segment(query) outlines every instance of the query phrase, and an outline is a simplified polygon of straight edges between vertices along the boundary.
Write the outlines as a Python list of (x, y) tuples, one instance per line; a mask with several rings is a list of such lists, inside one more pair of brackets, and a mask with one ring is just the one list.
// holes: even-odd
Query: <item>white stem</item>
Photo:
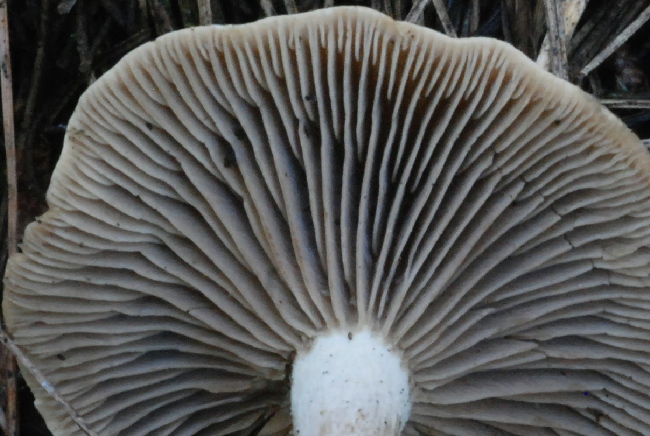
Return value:
[(402, 364), (399, 353), (394, 353), (382, 338), (365, 330), (357, 333), (337, 332), (316, 338), (311, 349), (298, 355), (293, 363), (291, 402), (295, 436), (398, 436), (409, 418), (411, 403), (408, 371)]

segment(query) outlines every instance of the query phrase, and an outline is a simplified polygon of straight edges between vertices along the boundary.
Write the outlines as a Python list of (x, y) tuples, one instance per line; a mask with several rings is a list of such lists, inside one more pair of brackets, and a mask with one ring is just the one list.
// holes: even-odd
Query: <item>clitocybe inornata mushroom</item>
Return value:
[[(458, 40), (360, 8), (337, 8), (239, 26), (195, 28), (172, 33), (135, 50), (87, 90), (71, 118), (63, 152), (48, 192), (49, 211), (26, 231), (22, 253), (9, 260), (3, 312), (12, 335), (60, 395), (101, 435), (354, 435), (650, 435), (650, 158), (634, 135), (585, 93), (541, 70), (510, 46), (488, 39)], [(57, 436), (83, 434), (27, 374), (47, 424)]]

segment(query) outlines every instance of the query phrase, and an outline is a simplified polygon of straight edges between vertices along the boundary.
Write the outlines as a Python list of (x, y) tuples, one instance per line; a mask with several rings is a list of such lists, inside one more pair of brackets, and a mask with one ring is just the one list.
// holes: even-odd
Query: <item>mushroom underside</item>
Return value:
[[(174, 32), (135, 50), (85, 92), (69, 124), (64, 150), (48, 191), (49, 211), (27, 229), (21, 253), (9, 260), (3, 309), (9, 331), (54, 388), (99, 435), (288, 435), (291, 430), (290, 380), (294, 355), (308, 352), (317, 337), (371, 331), (395, 353), (410, 377), (410, 413), (404, 435), (638, 436), (650, 434), (650, 249), (650, 158), (635, 137), (613, 116), (576, 88), (540, 70), (513, 48), (489, 39), (455, 40), (362, 8), (337, 8), (225, 28), (205, 27)], [(76, 436), (84, 434), (46, 392), (26, 374), (40, 409), (54, 435)]]

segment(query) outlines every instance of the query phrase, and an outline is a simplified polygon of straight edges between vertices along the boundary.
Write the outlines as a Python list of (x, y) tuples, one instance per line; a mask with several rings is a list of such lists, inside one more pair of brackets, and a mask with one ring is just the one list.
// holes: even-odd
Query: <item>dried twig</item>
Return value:
[[(585, 9), (588, 0), (565, 0), (562, 12), (565, 30), (565, 44), (569, 46), (568, 42), (573, 35), (577, 25)], [(550, 50), (550, 46), (549, 33), (547, 33), (542, 44), (539, 54), (537, 58), (537, 62), (542, 68), (549, 69), (550, 65), (550, 58), (549, 54)]]
[(393, 9), (391, 4), (389, 0), (371, 0), (370, 4), (372, 9), (378, 10), (379, 11), (389, 16), (393, 17)]
[(111, 22), (111, 18), (107, 17), (97, 33), (97, 35), (93, 41), (88, 54), (91, 61), (93, 60), (98, 52), (102, 42), (104, 42), (109, 31)]
[(225, 23), (226, 19), (224, 15), (224, 5), (222, 4), (222, 0), (209, 0), (211, 6), (212, 18), (212, 23)]
[(260, 4), (265, 15), (266, 16), (268, 17), (277, 15), (275, 9), (271, 0), (260, 0)]
[[(579, 47), (587, 41), (594, 41), (594, 30), (599, 27), (606, 14), (606, 8), (596, 8), (596, 9), (577, 31), (575, 31), (569, 49), (571, 55)], [(603, 32), (598, 33), (602, 34)]]
[(20, 436), (20, 418), (17, 397), (17, 384), (16, 382), (17, 368), (14, 356), (7, 348), (0, 347), (0, 367), (4, 371), (0, 380), (4, 383), (4, 387), (6, 399), (6, 413), (3, 413), (2, 420), (0, 427), (4, 430), (4, 434)]
[(138, 4), (139, 16), (140, 20), (139, 25), (141, 29), (147, 28), (148, 26), (149, 13), (148, 0), (137, 0)]
[(299, 12), (298, 8), (296, 5), (295, 0), (284, 0), (285, 7), (287, 12), (287, 14), (295, 14)]
[(149, 6), (149, 10), (154, 23), (155, 30), (158, 35), (166, 34), (172, 31), (173, 27), (171, 23), (171, 20), (165, 8), (159, 0), (147, 0)]
[[(127, 28), (127, 20), (125, 15), (124, 8), (112, 0), (99, 0), (104, 9), (107, 11), (109, 16), (123, 28)], [(83, 1), (79, 3), (78, 7), (82, 6)]]
[[(14, 119), (14, 108), (12, 82), (12, 74), (9, 43), (9, 32), (7, 2), (1, 2), (0, 7), (0, 84), (1, 90), (4, 137), (6, 157), (7, 193), (8, 202), (7, 213), (7, 251), (9, 255), (15, 254), (17, 247), (17, 187)], [(0, 353), (3, 358), (0, 364), (5, 370), (4, 376), (6, 393), (6, 407), (5, 426), (7, 435), (18, 436), (20, 432), (17, 400), (16, 363), (13, 357), (8, 353)]]
[(7, 431), (7, 421), (4, 413), (0, 408), (0, 428), (4, 433), (2, 434), (8, 434)]
[(0, 339), (6, 348), (8, 348), (16, 358), (22, 365), (40, 385), (51, 397), (63, 407), (68, 414), (83, 431), (89, 436), (99, 436), (94, 430), (90, 429), (83, 419), (78, 414), (67, 401), (60, 396), (57, 391), (47, 380), (40, 370), (38, 370), (27, 356), (21, 350), (4, 330), (0, 330)]
[[(457, 35), (446, 8), (444, 0), (431, 0), (435, 8), (446, 34), (455, 38)], [(405, 21), (413, 23), (418, 23), (421, 18), (425, 7), (429, 0), (419, 0), (414, 2), (411, 10), (405, 19)]]
[(199, 24), (203, 26), (212, 24), (212, 13), (210, 0), (197, 0), (197, 6), (199, 18)]
[(590, 93), (596, 97), (600, 97), (604, 95), (604, 91), (603, 86), (600, 79), (601, 78), (596, 75), (589, 75), (587, 78), (591, 89)]
[[(412, 5), (411, 9), (407, 15), (404, 20), (405, 21), (413, 23), (419, 23), (423, 13), (425, 7), (428, 2), (427, 0), (415, 0)], [(332, 0), (325, 0), (326, 3)]]
[(456, 37), (457, 35), (448, 13), (444, 0), (432, 0), (438, 16), (444, 29), (446, 34), (452, 37)]
[[(39, 26), (39, 41), (29, 86), (29, 92), (26, 104), (18, 138), (17, 145), (18, 150), (23, 150), (29, 139), (32, 135), (31, 123), (41, 82), (42, 72), (45, 55), (49, 16), (49, 0), (41, 0), (41, 20)], [(30, 162), (25, 162), (25, 166), (29, 170), (32, 166)], [(25, 153), (25, 156), (30, 156), (30, 153)]]
[(565, 0), (564, 8), (564, 15), (565, 33), (567, 39), (571, 38), (579, 22), (586, 7), (588, 0)]
[(61, 0), (58, 5), (57, 8), (57, 12), (62, 15), (67, 14), (71, 11), (72, 7), (74, 7), (77, 2), (77, 0)]
[(176, 9), (173, 9), (172, 2), (168, 1), (166, 6), (169, 7), (170, 13), (170, 17), (176, 18), (176, 23), (178, 23), (178, 18), (180, 18), (180, 22), (181, 26), (180, 28), (184, 28), (196, 26), (195, 16), (195, 12), (196, 0), (175, 0)]
[(640, 14), (645, 0), (632, 0), (634, 1), (616, 2), (606, 5), (600, 4), (595, 11), (579, 30), (575, 34), (571, 42), (570, 52), (571, 60), (575, 70), (579, 70), (591, 60), (636, 17)]
[(404, 18), (404, 14), (403, 16), (404, 11), (403, 9), (402, 0), (392, 0), (394, 1), (390, 2), (392, 5), (392, 17), (396, 20), (402, 21)]
[(2, 73), (0, 77), (0, 83), (2, 95), (2, 103), (4, 138), (6, 154), (7, 174), (8, 206), (7, 229), (7, 246), (8, 254), (11, 255), (15, 253), (17, 248), (17, 194), (15, 141), (13, 102), (12, 73), (9, 46), (9, 38), (7, 4), (5, 1), (0, 4), (0, 60)]
[(479, 0), (471, 0), (471, 16), (470, 29), (470, 34), (474, 34), (479, 27), (480, 21), (480, 7)]
[(568, 79), (568, 67), (566, 43), (566, 37), (564, 24), (562, 0), (545, 0), (547, 21), (549, 39), (550, 53), (550, 71), (555, 75), (566, 80)]
[(600, 102), (604, 105), (610, 108), (623, 109), (650, 109), (650, 99), (601, 99)]
[(603, 50), (593, 59), (588, 64), (584, 66), (580, 72), (581, 76), (585, 76), (591, 72), (619, 48), (642, 26), (650, 19), (650, 6), (649, 6), (629, 25)]
[(80, 59), (79, 66), (79, 71), (86, 80), (90, 75), (91, 65), (92, 61), (91, 57), (86, 29), (86, 15), (83, 6), (85, 2), (82, 2), (77, 5), (76, 24), (76, 30), (77, 48)]

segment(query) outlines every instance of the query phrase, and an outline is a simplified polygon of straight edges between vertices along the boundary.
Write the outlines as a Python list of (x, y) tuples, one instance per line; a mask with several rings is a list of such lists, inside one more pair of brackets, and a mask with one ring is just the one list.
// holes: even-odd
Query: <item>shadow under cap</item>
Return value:
[[(548, 74), (507, 44), (484, 38), (458, 40), (360, 8), (345, 7), (267, 19), (248, 25), (188, 29), (168, 34), (131, 52), (84, 93), (69, 123), (63, 152), (48, 192), (49, 211), (26, 231), (22, 253), (11, 258), (5, 278), (4, 316), (11, 334), (55, 389), (100, 435), (289, 435), (289, 384), (292, 358), (322, 333), (371, 329), (399, 352), (413, 382), (411, 414), (404, 435), (545, 435), (551, 432), (584, 435), (650, 435), (650, 325), (649, 321), (650, 158), (636, 137), (614, 116), (578, 88)], [(42, 388), (25, 374), (53, 434), (75, 436), (83, 434)]]

